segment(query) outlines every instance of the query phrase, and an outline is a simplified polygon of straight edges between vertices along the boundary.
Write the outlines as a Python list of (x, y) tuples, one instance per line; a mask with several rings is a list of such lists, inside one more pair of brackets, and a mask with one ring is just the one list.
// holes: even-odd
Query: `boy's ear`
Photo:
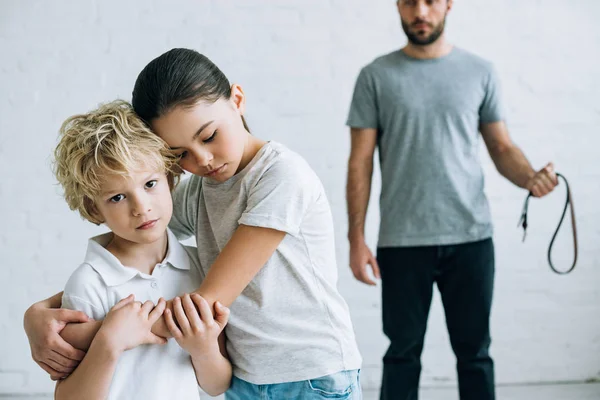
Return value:
[(103, 224), (104, 220), (101, 214), (97, 208), (93, 200), (92, 201), (89, 197), (85, 196), (84, 199), (84, 206), (89, 215), (95, 219), (97, 221), (92, 221), (98, 225)]
[(231, 93), (230, 100), (233, 101), (235, 107), (239, 112), (243, 116), (245, 112), (245, 95), (242, 88), (239, 84), (232, 84), (231, 89)]

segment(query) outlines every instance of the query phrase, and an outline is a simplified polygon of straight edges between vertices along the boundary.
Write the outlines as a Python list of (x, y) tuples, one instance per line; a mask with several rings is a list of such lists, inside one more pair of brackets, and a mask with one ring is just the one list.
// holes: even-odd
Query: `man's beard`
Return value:
[(445, 24), (445, 16), (444, 20), (438, 25), (434, 27), (429, 35), (424, 37), (412, 32), (410, 25), (401, 20), (402, 27), (407, 37), (409, 42), (415, 45), (424, 46), (428, 45), (435, 42), (442, 34), (444, 32)]

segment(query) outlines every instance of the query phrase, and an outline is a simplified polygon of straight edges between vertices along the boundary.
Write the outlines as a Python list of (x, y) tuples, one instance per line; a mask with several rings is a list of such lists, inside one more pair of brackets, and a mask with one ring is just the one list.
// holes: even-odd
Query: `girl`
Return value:
[[(196, 292), (212, 305), (217, 300), (232, 310), (226, 331), (228, 352), (235, 374), (226, 399), (322, 399), (326, 398), (361, 399), (359, 372), (361, 360), (356, 343), (347, 306), (336, 287), (337, 277), (332, 216), (322, 184), (316, 174), (300, 156), (279, 143), (267, 142), (251, 135), (243, 117), (245, 109), (245, 96), (241, 86), (230, 83), (221, 71), (205, 56), (189, 49), (173, 49), (150, 62), (139, 75), (135, 84), (132, 102), (135, 110), (180, 158), (181, 167), (195, 175), (178, 186), (174, 195), (174, 214), (169, 226), (180, 239), (196, 235), (200, 260), (207, 276)], [(155, 332), (165, 337), (168, 333), (164, 326), (155, 326)]]

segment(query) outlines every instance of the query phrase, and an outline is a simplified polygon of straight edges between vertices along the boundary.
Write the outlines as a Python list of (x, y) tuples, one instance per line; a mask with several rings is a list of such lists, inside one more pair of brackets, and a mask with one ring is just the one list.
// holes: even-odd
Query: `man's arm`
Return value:
[(528, 190), (536, 197), (541, 197), (551, 192), (558, 183), (557, 178), (551, 162), (539, 171), (535, 171), (523, 153), (512, 141), (507, 130), (506, 125), (503, 121), (499, 121), (480, 125), (480, 130), (489, 153), (499, 173), (517, 186)]
[(377, 130), (373, 128), (351, 128), (351, 152), (348, 163), (348, 174), (346, 192), (348, 219), (348, 237), (350, 244), (350, 266), (356, 279), (370, 285), (375, 285), (375, 282), (367, 275), (366, 264), (371, 264), (375, 278), (380, 278), (379, 268), (376, 260), (365, 241), (364, 231), (366, 216), (370, 195), (373, 169), (374, 153), (377, 141)]

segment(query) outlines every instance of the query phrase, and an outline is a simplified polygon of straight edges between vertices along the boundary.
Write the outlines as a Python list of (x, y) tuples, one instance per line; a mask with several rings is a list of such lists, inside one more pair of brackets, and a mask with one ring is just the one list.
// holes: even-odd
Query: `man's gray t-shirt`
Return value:
[(484, 193), (484, 178), (478, 154), (480, 140), (479, 125), (503, 120), (505, 116), (500, 97), (499, 80), (491, 63), (456, 47), (449, 54), (440, 58), (423, 60), (410, 57), (400, 50), (378, 58), (362, 69), (357, 80), (349, 114), (347, 125), (356, 128), (375, 128), (378, 132), (378, 146), (382, 178), (380, 205), (381, 220), (378, 247), (386, 247), (459, 244), (492, 237), (492, 223), (487, 199)]
[(193, 176), (179, 185), (174, 192), (174, 213), (169, 226), (180, 239), (195, 235), (202, 270), (206, 273), (240, 224), (278, 230), (287, 233), (275, 252), (230, 307), (231, 315), (226, 329), (228, 353), (232, 361), (234, 375), (255, 384), (271, 384), (312, 379), (342, 371), (360, 368), (361, 361), (347, 305), (337, 289), (337, 269), (332, 215), (324, 189), (317, 175), (303, 158), (279, 143), (268, 142), (244, 169), (225, 182), (220, 183), (210, 179)]

